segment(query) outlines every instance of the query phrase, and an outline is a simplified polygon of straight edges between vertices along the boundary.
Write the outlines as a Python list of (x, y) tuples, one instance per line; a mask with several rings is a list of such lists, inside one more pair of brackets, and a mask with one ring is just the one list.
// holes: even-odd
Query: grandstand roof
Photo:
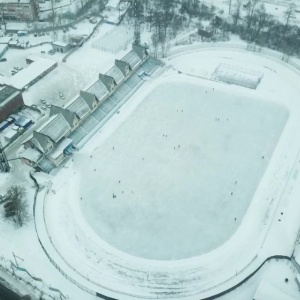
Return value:
[(129, 70), (130, 72), (130, 65), (126, 62), (121, 60), (117, 60), (116, 58), (115, 63), (115, 65), (120, 69), (124, 76), (127, 76), (128, 72)]
[(88, 92), (95, 95), (99, 101), (103, 99), (108, 93), (108, 91), (106, 87), (101, 80), (99, 80), (95, 82), (91, 87), (87, 89), (87, 93)]
[(93, 110), (93, 104), (96, 98), (95, 99), (95, 95), (85, 91), (80, 90), (80, 95), (85, 101), (91, 110), (92, 108)]
[(109, 92), (111, 92), (115, 84), (114, 78), (111, 76), (105, 74), (101, 74), (100, 72), (99, 77), (99, 78), (103, 83)]
[(62, 114), (62, 115), (71, 128), (73, 128), (74, 124), (74, 119), (75, 121), (76, 116), (75, 112), (72, 111), (66, 108), (61, 107), (54, 105), (52, 105), (50, 109), (50, 116), (56, 115), (58, 114)]
[(113, 77), (113, 78), (117, 84), (121, 82), (124, 78), (124, 75), (119, 68), (115, 65), (105, 74), (112, 77)]
[(76, 113), (75, 114), (81, 119), (84, 118), (90, 111), (90, 109), (85, 100), (80, 96), (77, 98), (68, 105), (67, 106), (66, 108), (71, 111)]
[(144, 59), (145, 55), (148, 55), (146, 48), (140, 45), (133, 44), (132, 46), (132, 50), (141, 58), (139, 59)]
[(51, 138), (52, 141), (57, 142), (68, 133), (71, 129), (70, 125), (68, 123), (62, 114), (58, 114), (51, 117), (42, 129), (39, 130), (39, 132)]
[(141, 58), (132, 50), (124, 56), (121, 60), (127, 62), (130, 66), (133, 71), (141, 61)]

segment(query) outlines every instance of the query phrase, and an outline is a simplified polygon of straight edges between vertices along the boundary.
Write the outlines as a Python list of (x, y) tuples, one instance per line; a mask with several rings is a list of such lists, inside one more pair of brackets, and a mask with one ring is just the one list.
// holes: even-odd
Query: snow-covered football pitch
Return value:
[[(151, 298), (186, 297), (198, 294), (211, 295), (211, 290), (221, 291), (231, 284), (229, 278), (236, 282), (257, 268), (267, 257), (277, 254), (286, 255), (291, 251), (296, 233), (294, 202), (294, 193), (300, 192), (295, 183), (298, 177), (299, 167), (295, 162), (300, 148), (300, 139), (294, 136), (300, 124), (297, 81), (298, 76), (280, 64), (250, 54), (227, 52), (225, 58), (217, 52), (209, 54), (201, 68), (192, 64), (190, 71), (181, 57), (173, 60), (174, 66), (181, 69), (181, 74), (170, 69), (161, 75), (148, 80), (143, 86), (72, 159), (54, 178), (52, 187), (45, 201), (45, 219), (49, 234), (56, 249), (69, 265), (76, 269), (76, 277), (87, 278), (89, 288), (114, 296), (120, 292), (124, 300), (129, 296)], [(197, 77), (197, 67), (204, 74), (211, 72), (222, 60), (226, 61), (231, 54), (237, 64), (247, 57), (265, 75), (257, 90), (219, 83)], [(284, 242), (279, 242), (278, 235), (284, 236)], [(290, 80), (284, 81), (287, 73)]]
[(127, 253), (146, 258), (163, 260), (187, 258), (205, 253), (221, 245), (232, 235), (239, 225), (267, 166), (288, 116), (287, 112), (283, 107), (248, 97), (243, 97), (177, 78), (160, 82), (99, 148), (89, 155), (79, 154), (76, 158), (75, 168), (80, 172), (84, 165), (84, 172), (80, 182), (81, 207), (85, 218), (100, 237), (113, 246)]

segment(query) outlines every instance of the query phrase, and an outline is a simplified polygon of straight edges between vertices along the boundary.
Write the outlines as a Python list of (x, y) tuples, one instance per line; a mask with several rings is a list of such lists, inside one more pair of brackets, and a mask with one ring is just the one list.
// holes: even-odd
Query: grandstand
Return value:
[(69, 137), (69, 138), (73, 140), (74, 145), (79, 146), (82, 141), (84, 141), (94, 133), (94, 130), (99, 128), (119, 109), (144, 82), (138, 74), (146, 73), (149, 77), (153, 74), (162, 66), (161, 62), (153, 58), (149, 58), (144, 62), (140, 66), (135, 73), (128, 78), (111, 94), (109, 98), (102, 103), (87, 119), (84, 123), (75, 130)]
[(149, 58), (147, 51), (144, 47), (137, 45), (133, 45), (132, 50), (128, 53), (120, 60), (115, 60), (115, 64), (109, 71), (104, 74), (100, 73), (97, 81), (85, 90), (81, 91), (78, 96), (62, 107), (51, 105), (50, 118), (48, 122), (39, 129), (33, 131), (32, 136), (24, 142), (24, 148), (32, 147), (41, 153), (42, 157), (37, 163), (40, 168), (48, 173), (63, 162), (66, 157), (72, 152), (72, 147), (79, 148), (121, 107), (144, 82), (144, 78), (153, 74), (163, 64), (154, 58)]

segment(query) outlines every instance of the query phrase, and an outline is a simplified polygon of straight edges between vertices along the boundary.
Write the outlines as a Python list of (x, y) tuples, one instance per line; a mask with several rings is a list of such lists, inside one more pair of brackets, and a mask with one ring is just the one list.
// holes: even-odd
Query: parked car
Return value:
[(41, 106), (42, 111), (43, 110), (46, 110), (46, 107), (45, 106)]
[(15, 120), (12, 118), (10, 117), (5, 120), (10, 124), (13, 124)]
[(18, 131), (19, 130), (19, 126), (16, 125), (12, 126), (12, 128), (13, 130)]
[(41, 54), (45, 54), (45, 51), (41, 51)]
[(42, 99), (41, 98), (41, 102), (44, 104), (46, 104), (46, 100)]
[(46, 104), (48, 108), (51, 108), (51, 104), (48, 103)]
[(7, 58), (2, 58), (1, 57), (0, 62), (6, 62), (7, 60)]

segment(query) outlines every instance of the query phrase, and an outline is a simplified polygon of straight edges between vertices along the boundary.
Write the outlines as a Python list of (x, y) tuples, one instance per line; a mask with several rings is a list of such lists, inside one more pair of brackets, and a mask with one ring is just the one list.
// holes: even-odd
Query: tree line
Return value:
[(298, 26), (293, 23), (297, 13), (295, 4), (290, 4), (281, 15), (281, 22), (279, 19), (267, 12), (265, 4), (260, 0), (229, 0), (227, 13), (213, 5), (209, 5), (202, 1), (198, 0), (132, 0), (131, 6), (129, 12), (129, 17), (133, 19), (135, 31), (135, 38), (136, 42), (140, 42), (140, 28), (142, 26), (152, 32), (151, 41), (154, 48), (160, 45), (165, 45), (167, 41), (175, 38), (179, 34), (194, 26), (212, 33), (210, 39), (216, 39), (227, 36), (231, 33), (238, 35), (242, 40), (271, 48), (282, 52), (288, 55), (298, 55), (300, 44), (300, 30)]

